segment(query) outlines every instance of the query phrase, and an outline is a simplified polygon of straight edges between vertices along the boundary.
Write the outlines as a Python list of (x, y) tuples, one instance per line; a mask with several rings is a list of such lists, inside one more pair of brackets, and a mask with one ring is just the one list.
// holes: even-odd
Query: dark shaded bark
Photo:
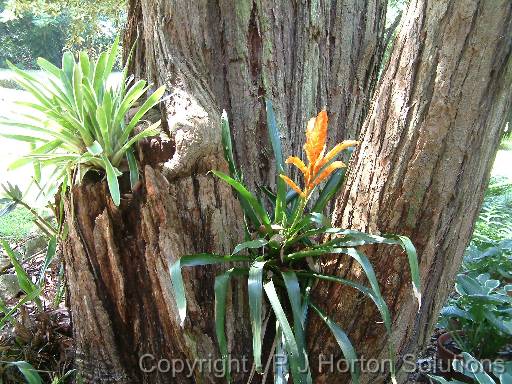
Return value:
[[(181, 256), (195, 252), (226, 252), (241, 239), (241, 214), (231, 190), (206, 173), (209, 169), (225, 169), (220, 148), (220, 111), (226, 109), (231, 121), (238, 161), (250, 186), (272, 184), (275, 177), (265, 122), (264, 95), (272, 99), (282, 128), (286, 154), (300, 152), (306, 120), (326, 104), (330, 108), (332, 127), (336, 128), (336, 140), (355, 134), (365, 115), (374, 85), (382, 51), (379, 41), (383, 32), (385, 0), (312, 3), (244, 1), (180, 1), (130, 0), (125, 46), (130, 47), (138, 34), (133, 73), (168, 87), (168, 97), (161, 107), (169, 140), (152, 139), (144, 143), (138, 154), (144, 167), (143, 181), (134, 193), (124, 194), (120, 208), (113, 207), (104, 184), (89, 182), (72, 190), (73, 199), (66, 202), (66, 215), (71, 234), (65, 244), (66, 268), (78, 355), (78, 367), (88, 383), (192, 383), (225, 381), (195, 369), (193, 378), (181, 373), (174, 379), (170, 373), (142, 373), (138, 365), (140, 356), (150, 353), (157, 359), (214, 359), (218, 357), (213, 319), (213, 284), (216, 268), (187, 269), (184, 277), (189, 303), (189, 316), (184, 329), (180, 328), (170, 290), (168, 266)], [(244, 290), (239, 283), (229, 294), (230, 309), (227, 317), (229, 346), (232, 357), (252, 359), (250, 329)], [(249, 376), (247, 371), (235, 378), (240, 383)]]
[[(361, 137), (362, 141), (343, 192), (336, 205), (334, 220), (336, 225), (377, 233), (394, 233), (408, 235), (417, 247), (422, 278), (423, 303), (419, 314), (411, 292), (409, 272), (405, 257), (398, 249), (387, 246), (370, 250), (371, 260), (378, 274), (394, 319), (393, 341), (400, 356), (418, 351), (429, 339), (439, 311), (451, 289), (481, 204), (512, 98), (512, 3), (506, 0), (482, 1), (417, 0), (412, 1), (403, 20), (390, 62), (380, 85), (371, 111), (364, 124)], [(373, 306), (351, 291), (331, 285), (321, 285), (315, 296), (345, 328), (366, 358), (386, 358), (385, 331)], [(338, 353), (338, 346), (314, 320), (310, 327), (312, 355)], [(357, 279), (361, 274), (353, 263), (338, 258), (334, 268), (326, 265), (326, 270)], [(317, 383), (331, 383), (338, 376), (325, 372), (317, 377)], [(384, 376), (367, 374), (364, 382), (377, 383), (384, 381)]]

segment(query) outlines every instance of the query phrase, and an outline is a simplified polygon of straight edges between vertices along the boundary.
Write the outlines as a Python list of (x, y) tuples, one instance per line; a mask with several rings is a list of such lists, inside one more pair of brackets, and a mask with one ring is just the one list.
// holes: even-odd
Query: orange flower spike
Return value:
[(296, 166), (303, 174), (305, 179), (307, 180), (308, 179), (309, 171), (307, 167), (304, 163), (300, 158), (293, 156), (291, 156), (286, 159), (285, 163), (288, 164), (292, 164)]
[(334, 161), (321, 172), (313, 181), (313, 186), (319, 185), (322, 182), (335, 170), (337, 169), (346, 167), (346, 165), (341, 161)]
[(306, 143), (304, 147), (309, 163), (314, 166), (321, 154), (321, 153), (325, 146), (327, 135), (327, 127), (328, 119), (326, 110), (321, 110), (318, 114), (316, 118), (310, 119), (307, 126), (306, 135)]
[(326, 110), (324, 109), (318, 113), (317, 117), (309, 120), (307, 125), (306, 134), (306, 143), (304, 147), (309, 163), (308, 165), (309, 173), (306, 179), (306, 185), (309, 185), (313, 179), (317, 162), (322, 156), (325, 146), (327, 135), (327, 127), (328, 119)]
[(350, 147), (354, 146), (359, 145), (359, 141), (351, 140), (347, 140), (338, 144), (325, 155), (318, 164), (316, 168), (317, 170), (320, 169), (342, 151)]
[(319, 155), (324, 149), (326, 144), (328, 127), (328, 118), (327, 113), (325, 109), (319, 112), (315, 120), (315, 130), (317, 133), (317, 150), (319, 151)]
[(308, 121), (306, 131), (306, 142), (303, 147), (307, 157), (309, 163), (311, 164), (313, 159), (312, 157), (313, 155), (314, 157), (312, 141), (313, 143), (314, 127), (316, 118), (312, 118)]
[(318, 113), (317, 118), (311, 118), (308, 122), (306, 130), (306, 141), (304, 148), (309, 163), (307, 166), (299, 157), (291, 156), (286, 159), (286, 163), (295, 165), (301, 171), (304, 176), (305, 182), (304, 190), (302, 190), (288, 177), (284, 175), (279, 175), (287, 184), (303, 198), (307, 198), (313, 189), (331, 175), (334, 170), (347, 166), (342, 161), (334, 161), (319, 173), (322, 168), (331, 161), (342, 151), (349, 147), (360, 144), (357, 141), (349, 140), (338, 144), (325, 155), (328, 126), (328, 117), (325, 109)]
[(306, 197), (306, 195), (290, 178), (286, 176), (281, 174), (280, 176), (286, 183), (287, 184), (302, 197)]

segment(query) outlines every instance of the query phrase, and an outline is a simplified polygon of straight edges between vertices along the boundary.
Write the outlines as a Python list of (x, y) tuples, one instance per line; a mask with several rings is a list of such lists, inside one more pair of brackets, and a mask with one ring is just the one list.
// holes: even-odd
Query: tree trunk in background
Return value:
[[(413, 0), (409, 6), (396, 41), (390, 62), (377, 92), (375, 101), (362, 129), (361, 144), (343, 192), (336, 204), (334, 220), (336, 225), (377, 233), (394, 233), (408, 235), (417, 247), (422, 278), (423, 303), (420, 312), (410, 292), (410, 280), (406, 258), (395, 248), (384, 246), (371, 250), (370, 257), (382, 284), (384, 294), (394, 317), (394, 333), (392, 338), (400, 355), (417, 352), (429, 339), (440, 309), (451, 290), (481, 204), (512, 97), (512, 3), (508, 0), (485, 1)], [(331, 285), (322, 285), (315, 295), (343, 326), (365, 358), (386, 358), (384, 326), (376, 323), (379, 317), (369, 301), (361, 306), (361, 297), (350, 291)], [(318, 322), (311, 321), (312, 356), (322, 353), (339, 355), (337, 345)], [(338, 260), (336, 266), (338, 274), (355, 278), (360, 275), (354, 265)], [(325, 372), (317, 377), (317, 383), (336, 383), (335, 376)], [(377, 383), (384, 381), (383, 375), (366, 375), (364, 382)]]
[[(124, 194), (119, 209), (112, 205), (104, 183), (90, 181), (72, 191), (73, 198), (66, 201), (66, 216), (70, 234), (64, 245), (66, 270), (77, 351), (77, 366), (87, 383), (207, 383), (224, 381), (195, 369), (193, 377), (186, 377), (186, 371), (173, 378), (171, 373), (143, 373), (139, 367), (139, 357), (151, 353), (157, 360), (145, 359), (148, 368), (159, 359), (215, 359), (218, 355), (214, 328), (213, 285), (216, 268), (187, 269), (184, 276), (189, 303), (189, 315), (183, 331), (180, 327), (170, 289), (169, 265), (183, 255), (196, 252), (226, 252), (242, 238), (241, 212), (230, 188), (206, 173), (209, 169), (226, 169), (220, 148), (220, 112), (226, 108), (231, 121), (237, 160), (249, 185), (273, 184), (275, 175), (265, 121), (264, 96), (273, 100), (285, 145), (285, 154), (301, 152), (306, 121), (324, 105), (328, 105), (335, 140), (355, 136), (366, 114), (382, 54), (381, 40), (384, 24), (385, 0), (355, 0), (301, 3), (290, 1), (198, 1), (130, 0), (125, 46), (130, 47), (138, 34), (133, 73), (147, 77), (157, 85), (167, 84), (168, 95), (161, 112), (170, 140), (150, 140), (141, 145), (139, 157), (144, 167), (143, 183), (132, 193)], [(252, 359), (250, 326), (247, 320), (247, 305), (244, 289), (241, 283), (228, 295), (231, 307), (227, 317), (228, 338), (232, 357)], [(247, 372), (235, 378), (240, 383), (249, 376)]]

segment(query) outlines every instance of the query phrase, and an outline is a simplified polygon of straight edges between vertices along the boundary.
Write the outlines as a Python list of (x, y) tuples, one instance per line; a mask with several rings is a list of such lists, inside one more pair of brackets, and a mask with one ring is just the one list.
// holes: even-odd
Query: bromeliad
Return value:
[[(327, 131), (327, 111), (321, 111), (316, 118), (311, 119), (307, 125), (305, 150), (308, 161), (307, 167), (300, 158), (292, 156), (283, 161), (279, 130), (271, 103), (267, 100), (266, 105), (268, 130), (278, 173), (275, 191), (267, 187), (261, 188), (261, 196), (256, 196), (244, 186), (242, 173), (235, 165), (227, 114), (222, 116), (222, 139), (225, 158), (229, 165), (230, 175), (217, 171), (211, 172), (234, 188), (244, 214), (246, 241), (236, 245), (230, 255), (200, 254), (183, 256), (170, 266), (170, 273), (180, 321), (184, 326), (187, 304), (181, 268), (201, 265), (238, 263), (216, 277), (214, 288), (216, 333), (220, 352), (225, 364), (225, 377), (230, 381), (228, 341), (224, 330), (230, 280), (235, 277), (246, 277), (249, 297), (248, 304), (253, 340), (253, 354), (255, 370), (262, 374), (266, 365), (262, 359), (262, 344), (266, 329), (275, 330), (274, 339), (276, 354), (287, 356), (286, 367), (277, 363), (274, 374), (277, 382), (288, 382), (287, 371), (295, 384), (312, 383), (305, 338), (306, 323), (310, 312), (314, 312), (325, 322), (341, 349), (347, 361), (355, 369), (351, 372), (353, 384), (360, 382), (356, 352), (345, 332), (313, 302), (310, 293), (315, 283), (322, 280), (344, 285), (357, 290), (372, 300), (381, 315), (386, 332), (391, 333), (391, 316), (370, 261), (358, 247), (367, 244), (393, 244), (401, 246), (408, 258), (414, 290), (419, 302), (419, 271), (415, 248), (407, 237), (394, 235), (374, 235), (331, 226), (331, 220), (322, 213), (343, 182), (345, 165), (337, 158), (344, 149), (357, 145), (357, 141), (344, 141), (325, 154)], [(351, 258), (360, 265), (368, 280), (370, 286), (319, 272), (314, 265), (321, 257), (334, 255)], [(303, 190), (284, 174), (284, 163), (296, 165), (305, 177)], [(265, 301), (272, 314), (266, 318), (276, 319), (276, 327), (265, 326), (263, 305)], [(325, 185), (315, 194), (311, 193), (325, 181)], [(390, 357), (394, 357), (393, 346), (389, 343)], [(391, 375), (394, 380), (394, 365), (391, 365)], [(331, 240), (323, 243), (322, 239), (330, 236)], [(264, 197), (267, 201), (266, 207), (262, 202)], [(267, 356), (269, 362), (274, 356)], [(287, 191), (287, 185), (293, 190)]]

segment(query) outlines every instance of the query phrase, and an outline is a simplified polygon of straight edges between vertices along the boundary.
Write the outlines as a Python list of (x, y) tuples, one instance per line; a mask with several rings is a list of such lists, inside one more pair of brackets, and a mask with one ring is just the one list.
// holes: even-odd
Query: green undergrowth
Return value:
[(17, 242), (22, 240), (27, 237), (33, 227), (33, 218), (29, 210), (23, 207), (18, 207), (11, 212), (11, 213), (0, 218), (0, 238), (7, 240), (11, 242)]

